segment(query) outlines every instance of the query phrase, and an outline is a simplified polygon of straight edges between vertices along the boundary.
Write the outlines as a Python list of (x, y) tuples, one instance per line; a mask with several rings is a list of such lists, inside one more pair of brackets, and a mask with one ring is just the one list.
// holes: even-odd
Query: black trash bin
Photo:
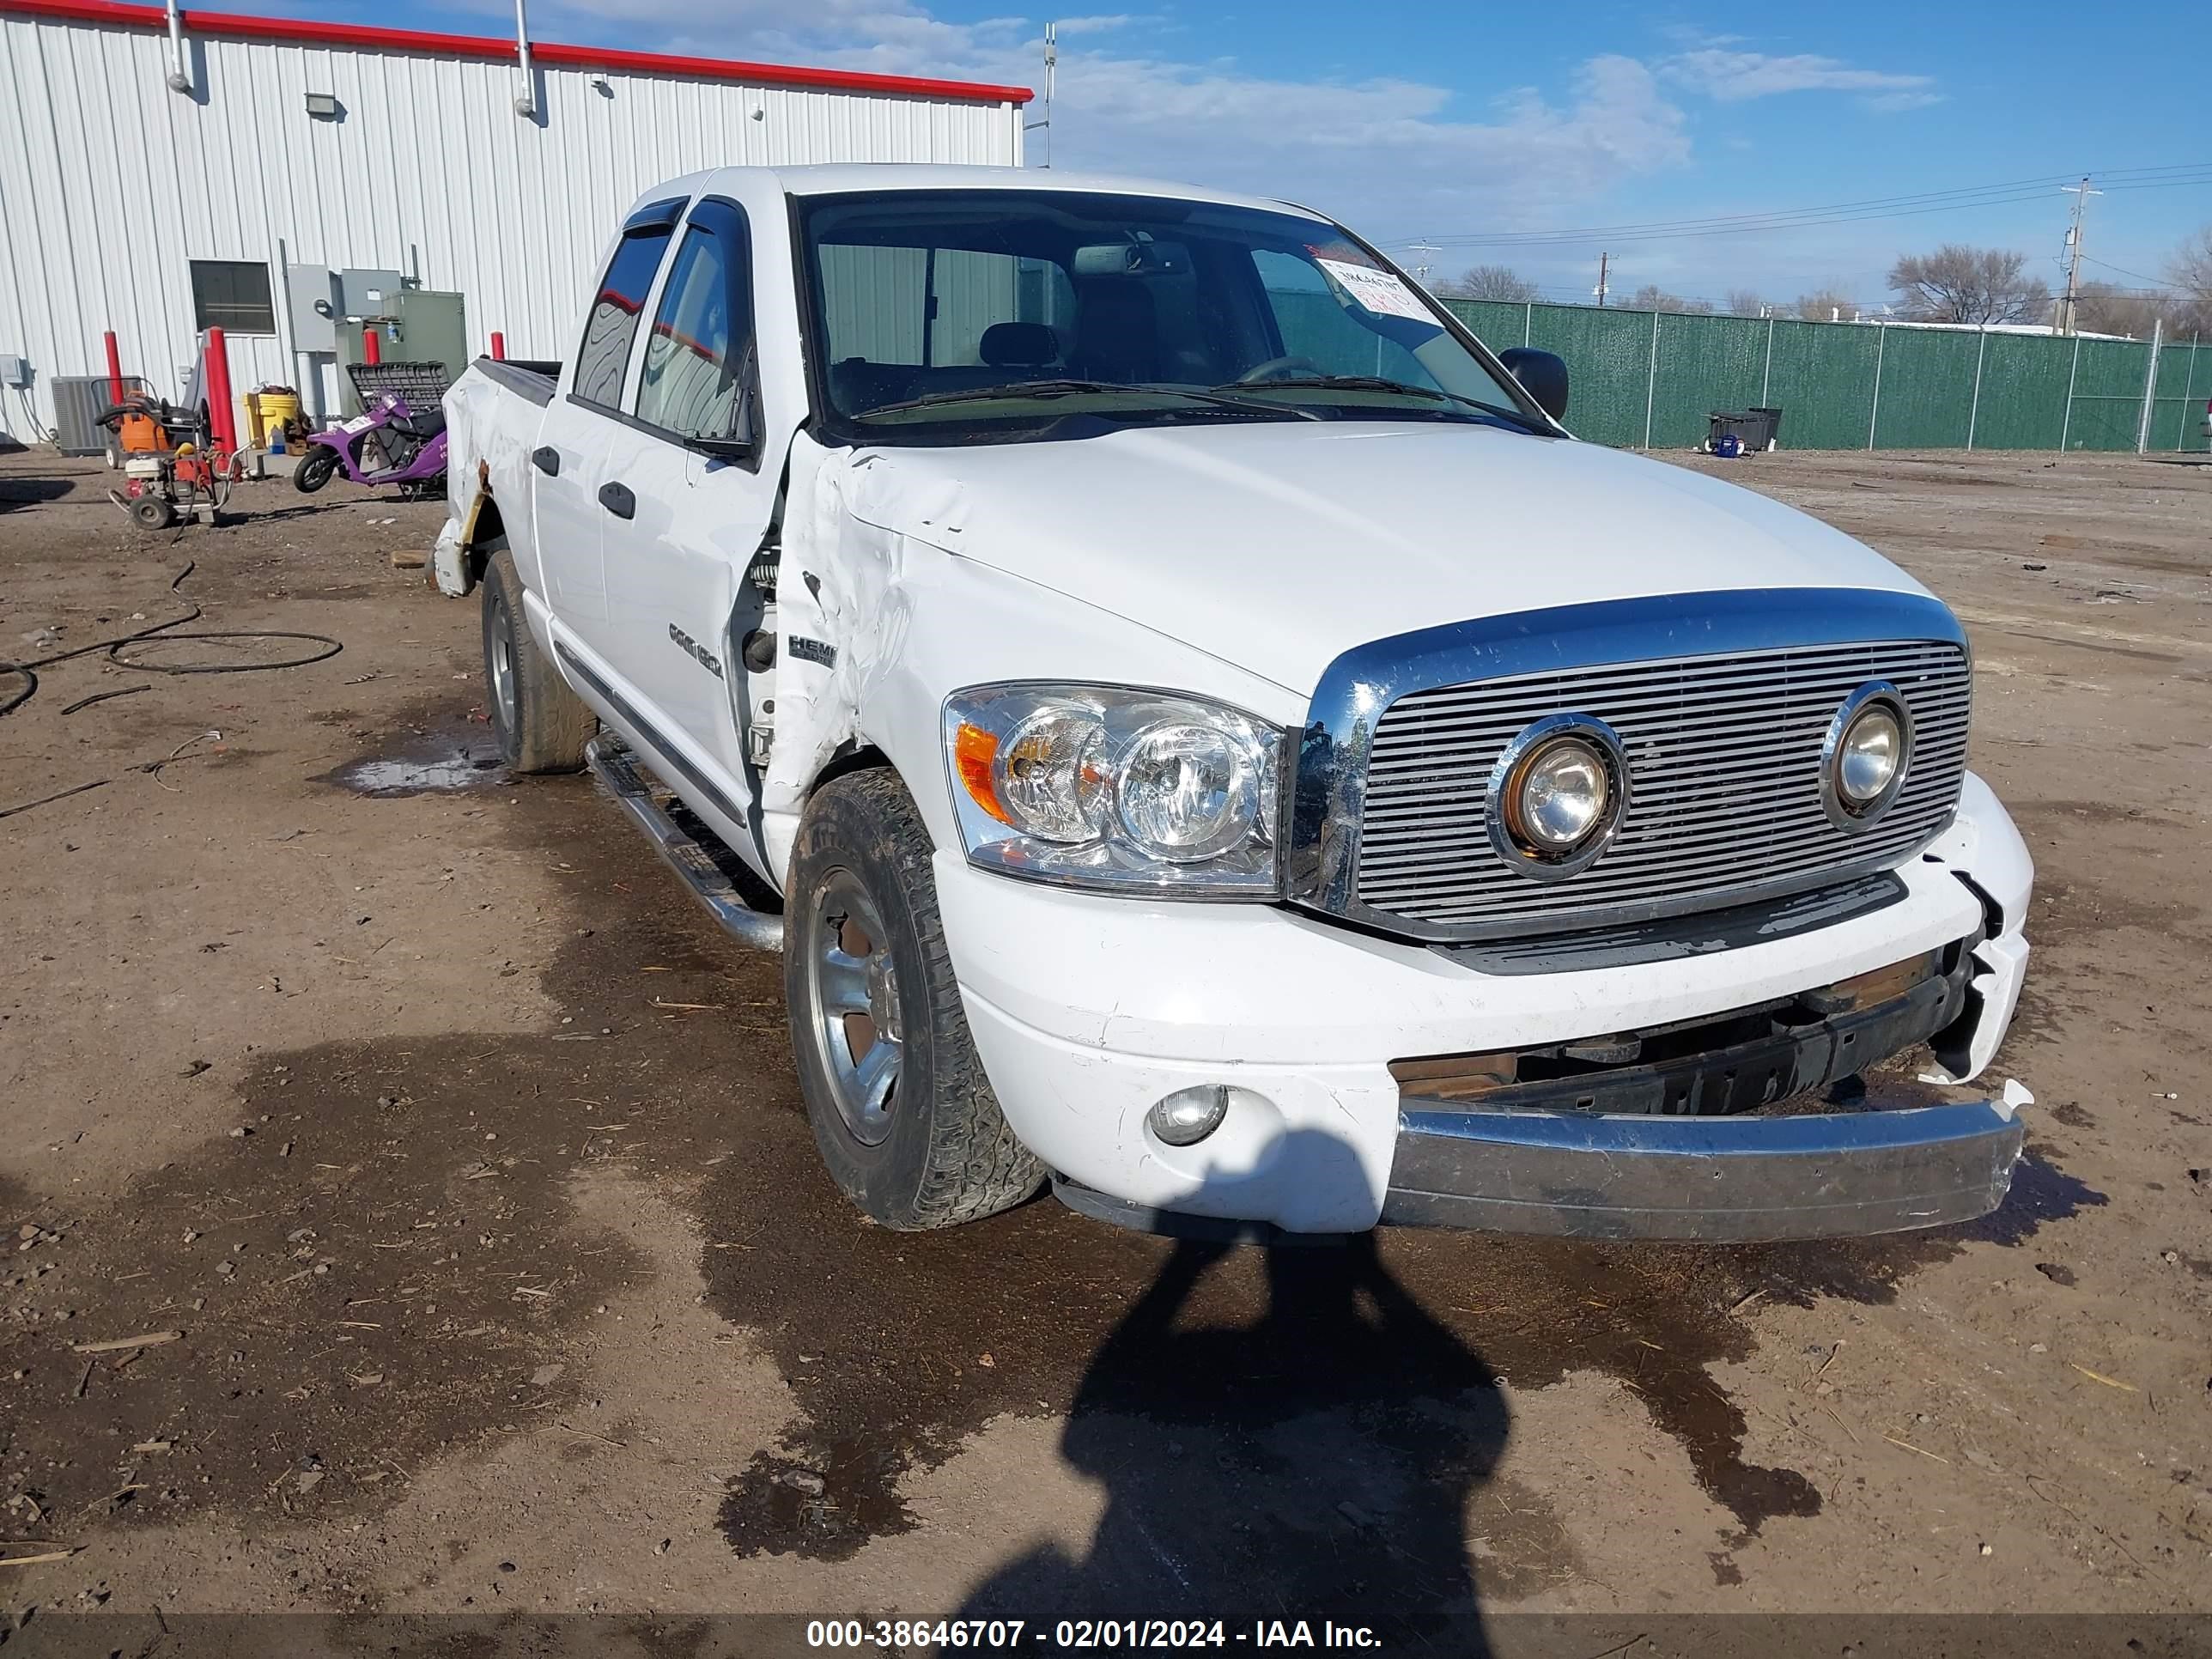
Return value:
[(1732, 434), (1737, 438), (1744, 453), (1765, 453), (1778, 447), (1778, 428), (1783, 410), (1778, 407), (1756, 407), (1740, 412), (1713, 411), (1709, 414), (1709, 431), (1705, 447), (1709, 452), (1717, 448), (1722, 436)]

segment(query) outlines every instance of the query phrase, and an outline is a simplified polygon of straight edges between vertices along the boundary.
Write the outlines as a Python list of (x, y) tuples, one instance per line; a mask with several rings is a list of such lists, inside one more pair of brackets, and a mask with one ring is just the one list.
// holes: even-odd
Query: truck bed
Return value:
[(448, 524), (440, 540), (433, 567), (441, 591), (459, 598), (475, 586), (475, 573), (461, 549), (484, 543), (483, 526), (471, 517), (496, 512), (500, 529), (526, 582), (538, 586), (529, 463), (545, 409), (554, 396), (562, 365), (558, 362), (504, 361), (479, 356), (447, 390), (443, 403), (448, 430)]

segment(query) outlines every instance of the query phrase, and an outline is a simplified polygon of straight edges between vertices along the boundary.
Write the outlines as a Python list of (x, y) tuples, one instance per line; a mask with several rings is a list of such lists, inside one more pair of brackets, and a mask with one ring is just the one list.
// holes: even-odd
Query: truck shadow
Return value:
[(0, 513), (60, 499), (72, 494), (76, 487), (73, 480), (33, 475), (0, 478)]
[(988, 1619), (1221, 1618), (1231, 1637), (1261, 1620), (1306, 1621), (1317, 1644), (1324, 1622), (1373, 1628), (1389, 1647), (1416, 1640), (1443, 1652), (1486, 1654), (1468, 1534), (1469, 1509), (1504, 1452), (1510, 1419), (1496, 1375), (1483, 1357), (1427, 1312), (1382, 1261), (1372, 1233), (1321, 1245), (1281, 1245), (1263, 1253), (1264, 1290), (1255, 1317), (1225, 1324), (1203, 1312), (1205, 1282), (1235, 1246), (1182, 1241), (1095, 1352), (1077, 1388), (1059, 1443), (1066, 1464), (1105, 1488), (1105, 1509), (1080, 1559), (1054, 1542), (1034, 1547), (988, 1573), (967, 1593), (962, 1616)]

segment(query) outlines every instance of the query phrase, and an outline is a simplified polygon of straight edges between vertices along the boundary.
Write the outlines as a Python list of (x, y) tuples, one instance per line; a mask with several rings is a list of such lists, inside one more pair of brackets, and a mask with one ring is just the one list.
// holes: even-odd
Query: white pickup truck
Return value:
[(449, 392), (450, 516), (434, 562), (444, 592), (481, 594), (492, 717), (515, 771), (594, 770), (732, 933), (782, 954), (797, 1073), (829, 1172), (877, 1222), (915, 1230), (984, 1217), (1038, 1191), (1126, 1225), (1255, 1237), (1420, 1224), (1611, 1237), (1777, 1238), (1872, 1233), (1971, 1218), (2002, 1202), (2022, 1147), (2021, 1091), (1917, 1106), (1833, 1085), (1918, 1044), (1917, 1070), (1959, 1084), (1981, 1074), (2012, 1019), (2025, 966), (2032, 862), (2005, 810), (1965, 765), (1972, 665), (1952, 611), (1865, 545), (1759, 495), (1570, 435), (1565, 366), (1541, 351), (1491, 352), (1368, 243), (1311, 210), (1201, 191), (1018, 170), (859, 166), (702, 172), (647, 192), (612, 238), (565, 363), (477, 362)]

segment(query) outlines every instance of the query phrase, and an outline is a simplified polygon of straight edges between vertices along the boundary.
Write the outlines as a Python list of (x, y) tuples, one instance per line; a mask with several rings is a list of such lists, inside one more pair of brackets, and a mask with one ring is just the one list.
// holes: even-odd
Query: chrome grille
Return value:
[[(1396, 698), (1378, 720), (1369, 755), (1357, 874), (1358, 902), (1370, 909), (1468, 935), (1537, 933), (1729, 902), (1751, 892), (1789, 890), (1904, 859), (1936, 833), (1954, 809), (1963, 774), (1970, 708), (1970, 667), (1964, 651), (1950, 642), (1893, 641), (1789, 647), (1526, 674), (1418, 690)], [(1484, 795), (1498, 753), (1530, 721), (1554, 712), (1581, 712), (1607, 722), (1622, 738), (1631, 769), (1630, 805), (1613, 844), (1588, 871), (1555, 884), (1535, 883), (1507, 866), (1488, 841)], [(1836, 828), (1823, 811), (1819, 782), (1822, 738), (1845, 696), (1874, 678), (1893, 682), (1911, 707), (1917, 729), (1906, 779), (1892, 808), (1868, 831)]]

